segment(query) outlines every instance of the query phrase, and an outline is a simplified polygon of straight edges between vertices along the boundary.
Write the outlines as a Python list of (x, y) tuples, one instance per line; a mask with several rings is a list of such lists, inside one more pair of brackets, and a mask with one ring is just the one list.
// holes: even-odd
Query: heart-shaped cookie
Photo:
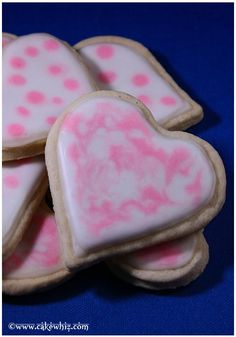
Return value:
[(74, 46), (90, 69), (91, 73), (95, 78), (100, 89), (108, 90), (118, 90), (132, 95), (139, 99), (148, 107), (159, 124), (168, 129), (175, 130), (182, 130), (195, 124), (201, 120), (203, 116), (202, 108), (183, 91), (170, 76), (155, 58), (144, 46), (137, 42), (129, 39), (115, 36), (100, 36), (81, 41)]
[(6, 259), (14, 250), (21, 239), (26, 229), (30, 222), (32, 217), (46, 192), (48, 185), (47, 173), (43, 156), (38, 156), (40, 157), (29, 158), (3, 164), (2, 173), (2, 179), (3, 193), (2, 197), (3, 201), (2, 207), (3, 207), (2, 229), (3, 253), (3, 259)]
[(3, 291), (8, 294), (13, 295), (21, 295), (35, 291), (44, 290), (57, 284), (68, 278), (71, 274), (65, 267), (63, 262), (59, 239), (57, 227), (54, 215), (50, 209), (45, 205), (41, 205), (39, 209), (35, 213), (31, 221), (31, 225), (27, 230), (22, 240), (17, 247), (14, 252), (3, 264)]
[(197, 278), (203, 271), (208, 263), (209, 255), (209, 251), (207, 243), (202, 233), (198, 232), (182, 238), (145, 248), (111, 260), (107, 262), (110, 269), (113, 273), (122, 279), (134, 285), (150, 289), (158, 290), (174, 288), (186, 285)]
[(52, 125), (68, 104), (83, 94), (93, 91), (95, 89), (95, 85), (89, 76), (87, 71), (76, 52), (72, 48), (56, 38), (47, 34), (33, 34), (19, 37), (14, 41), (5, 46), (3, 50), (3, 161), (33, 156), (44, 152), (46, 138)]
[(12, 34), (6, 33), (2, 33), (2, 47), (4, 47), (8, 44), (13, 41), (18, 37)]
[(225, 173), (223, 164), (217, 152), (206, 142), (187, 133), (167, 131), (158, 126), (148, 109), (139, 101), (127, 94), (109, 91), (98, 91), (83, 97), (67, 108), (51, 130), (46, 145), (46, 162), (54, 206), (66, 257), (66, 264), (71, 268), (81, 266), (107, 256), (137, 249), (145, 246), (179, 237), (203, 228), (219, 211), (225, 201)]

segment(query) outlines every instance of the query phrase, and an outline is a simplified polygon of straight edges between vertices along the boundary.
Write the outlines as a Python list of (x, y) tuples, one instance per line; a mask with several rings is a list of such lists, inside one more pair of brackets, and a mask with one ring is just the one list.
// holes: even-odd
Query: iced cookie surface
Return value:
[(174, 221), (191, 214), (209, 200), (214, 190), (214, 174), (211, 165), (201, 149), (192, 142), (188, 142), (178, 139), (173, 140), (156, 133), (133, 106), (116, 98), (96, 98), (82, 103), (64, 119), (58, 139), (58, 158), (63, 188), (66, 196), (65, 200), (72, 229), (75, 248), (78, 244), (85, 250), (114, 241), (121, 241), (123, 237), (131, 238), (156, 228), (168, 227), (170, 221)]
[(44, 290), (55, 286), (69, 278), (72, 274), (67, 269), (64, 264), (62, 252), (59, 239), (58, 230), (54, 215), (50, 209), (45, 205), (43, 203), (35, 213), (31, 221), (30, 225), (22, 239), (13, 253), (3, 264), (3, 292), (4, 292), (10, 295), (21, 295)]
[(80, 42), (75, 47), (89, 67), (91, 72), (97, 81), (99, 88), (106, 90), (116, 90), (125, 92), (134, 96), (140, 100), (148, 107), (159, 124), (172, 129), (182, 129), (180, 128), (188, 125), (183, 123), (195, 124), (197, 119), (202, 119), (202, 112), (200, 107), (194, 102), (180, 89), (146, 48), (134, 41), (119, 37), (109, 36), (91, 38)]
[(13, 148), (31, 144), (34, 142), (41, 141), (47, 137), (48, 132), (58, 116), (59, 116), (67, 105), (83, 94), (93, 91), (94, 88), (83, 65), (80, 61), (77, 54), (68, 46), (56, 38), (47, 34), (33, 34), (20, 37), (4, 47), (3, 54), (3, 148)]
[(20, 231), (18, 234), (21, 235), (21, 230), (27, 225), (30, 219), (31, 213), (40, 202), (47, 187), (46, 169), (43, 157), (39, 157), (29, 158), (17, 161), (6, 163), (3, 164), (2, 173), (2, 182), (3, 190), (2, 194), (3, 202), (2, 234), (3, 236), (3, 253), (5, 245), (7, 247), (12, 241), (17, 241), (17, 232)]
[(15, 251), (4, 263), (3, 268), (4, 279), (11, 279), (34, 278), (44, 276), (53, 273), (62, 269), (63, 265), (62, 261), (57, 227), (53, 213), (45, 210), (46, 206), (44, 208), (40, 208), (35, 214), (28, 229), (25, 234), (22, 241), (20, 242)]

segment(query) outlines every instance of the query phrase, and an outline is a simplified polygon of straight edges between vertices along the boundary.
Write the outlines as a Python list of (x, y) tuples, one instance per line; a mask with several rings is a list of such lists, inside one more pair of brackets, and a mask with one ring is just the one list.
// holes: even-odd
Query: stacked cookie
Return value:
[[(48, 34), (35, 34), (19, 37), (3, 34), (3, 267), (3, 290), (9, 294), (22, 294), (45, 289), (65, 280), (81, 269), (103, 260), (116, 275), (136, 285), (153, 289), (165, 289), (185, 285), (200, 275), (208, 261), (208, 246), (201, 231), (220, 210), (224, 202), (226, 181), (224, 167), (218, 153), (206, 142), (190, 134), (175, 130), (185, 129), (203, 119), (202, 109), (172, 79), (146, 48), (136, 42), (121, 37), (96, 37), (81, 42), (73, 47)], [(52, 197), (53, 211), (46, 206), (45, 199), (48, 181)]]

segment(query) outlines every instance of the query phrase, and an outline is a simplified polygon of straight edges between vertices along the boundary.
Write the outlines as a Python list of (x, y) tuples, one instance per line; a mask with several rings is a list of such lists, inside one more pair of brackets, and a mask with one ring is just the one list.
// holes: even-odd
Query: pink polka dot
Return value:
[(115, 72), (111, 71), (106, 71), (108, 72), (102, 72), (98, 74), (98, 77), (99, 81), (106, 84), (111, 83), (115, 80), (117, 76)]
[(26, 63), (25, 62), (23, 58), (19, 57), (15, 57), (10, 60), (10, 64), (13, 68), (17, 69), (21, 69), (24, 68)]
[(58, 105), (63, 103), (63, 100), (59, 97), (56, 96), (55, 98), (54, 96), (52, 100), (54, 104), (58, 104)]
[(51, 38), (45, 41), (44, 42), (44, 47), (47, 51), (51, 52), (52, 51), (56, 51), (59, 47), (59, 42)]
[(19, 137), (25, 134), (25, 129), (23, 125), (15, 123), (8, 125), (7, 130), (8, 134), (13, 137)]
[(4, 179), (4, 184), (9, 188), (17, 188), (19, 185), (19, 180), (16, 176), (12, 175), (7, 175), (9, 176), (5, 176)]
[(177, 103), (175, 99), (176, 98), (174, 98), (170, 96), (162, 96), (160, 100), (163, 105), (171, 106), (176, 104)]
[(147, 104), (147, 106), (151, 104), (152, 102), (151, 98), (147, 95), (141, 95), (137, 97), (140, 101), (142, 101), (146, 106)]
[(26, 98), (29, 103), (34, 104), (41, 104), (43, 103), (45, 98), (43, 94), (43, 93), (36, 91), (31, 91), (27, 93)]
[(98, 47), (97, 46), (96, 52), (97, 56), (102, 59), (108, 59), (112, 57), (114, 53), (114, 48), (112, 46), (106, 45), (102, 45)]
[(132, 81), (135, 86), (144, 86), (148, 84), (149, 83), (149, 79), (147, 75), (143, 74), (137, 74), (133, 76)]
[(30, 111), (26, 108), (22, 106), (18, 106), (20, 107), (17, 107), (17, 113), (21, 116), (25, 117), (29, 117), (31, 115)]
[(26, 83), (26, 79), (23, 76), (19, 75), (12, 75), (9, 79), (9, 83), (13, 85), (20, 86), (25, 84)]
[(73, 79), (68, 79), (64, 81), (64, 84), (65, 88), (72, 91), (78, 89), (79, 85), (78, 81)]
[(54, 116), (50, 116), (46, 118), (46, 122), (50, 125), (53, 125), (55, 122), (57, 118)]
[(38, 56), (39, 52), (39, 51), (36, 47), (30, 46), (25, 49), (25, 53), (27, 56), (34, 57)]
[(57, 75), (61, 73), (62, 71), (61, 67), (57, 65), (50, 65), (48, 69), (49, 73), (53, 75)]

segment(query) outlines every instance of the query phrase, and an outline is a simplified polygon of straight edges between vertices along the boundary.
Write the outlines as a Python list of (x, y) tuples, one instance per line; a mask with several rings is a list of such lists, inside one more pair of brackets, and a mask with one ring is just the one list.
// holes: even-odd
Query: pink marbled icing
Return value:
[(11, 241), (13, 233), (25, 208), (29, 203), (40, 186), (39, 186), (42, 181), (43, 177), (46, 173), (44, 160), (42, 156), (7, 162), (3, 163), (2, 170), (2, 210), (3, 208), (2, 217), (2, 236), (3, 246), (7, 245)]
[(178, 139), (171, 139), (156, 133), (141, 115), (139, 111), (129, 103), (110, 97), (101, 98), (97, 97), (81, 104), (65, 118), (59, 137), (58, 149), (62, 182), (65, 194), (65, 200), (71, 224), (75, 250), (80, 246), (84, 249), (91, 249), (99, 245), (119, 241), (125, 238), (136, 237), (156, 228), (170, 226), (169, 221), (175, 221), (190, 214), (205, 203), (212, 194), (214, 183), (214, 175), (211, 165), (199, 147), (191, 141), (185, 141)]
[(3, 270), (4, 278), (14, 278), (31, 277), (42, 276), (58, 270), (60, 269), (62, 265), (60, 247), (58, 233), (54, 215), (49, 211), (41, 209), (34, 216), (30, 227), (26, 233), (22, 241), (21, 241), (13, 255), (6, 260), (3, 265)]

